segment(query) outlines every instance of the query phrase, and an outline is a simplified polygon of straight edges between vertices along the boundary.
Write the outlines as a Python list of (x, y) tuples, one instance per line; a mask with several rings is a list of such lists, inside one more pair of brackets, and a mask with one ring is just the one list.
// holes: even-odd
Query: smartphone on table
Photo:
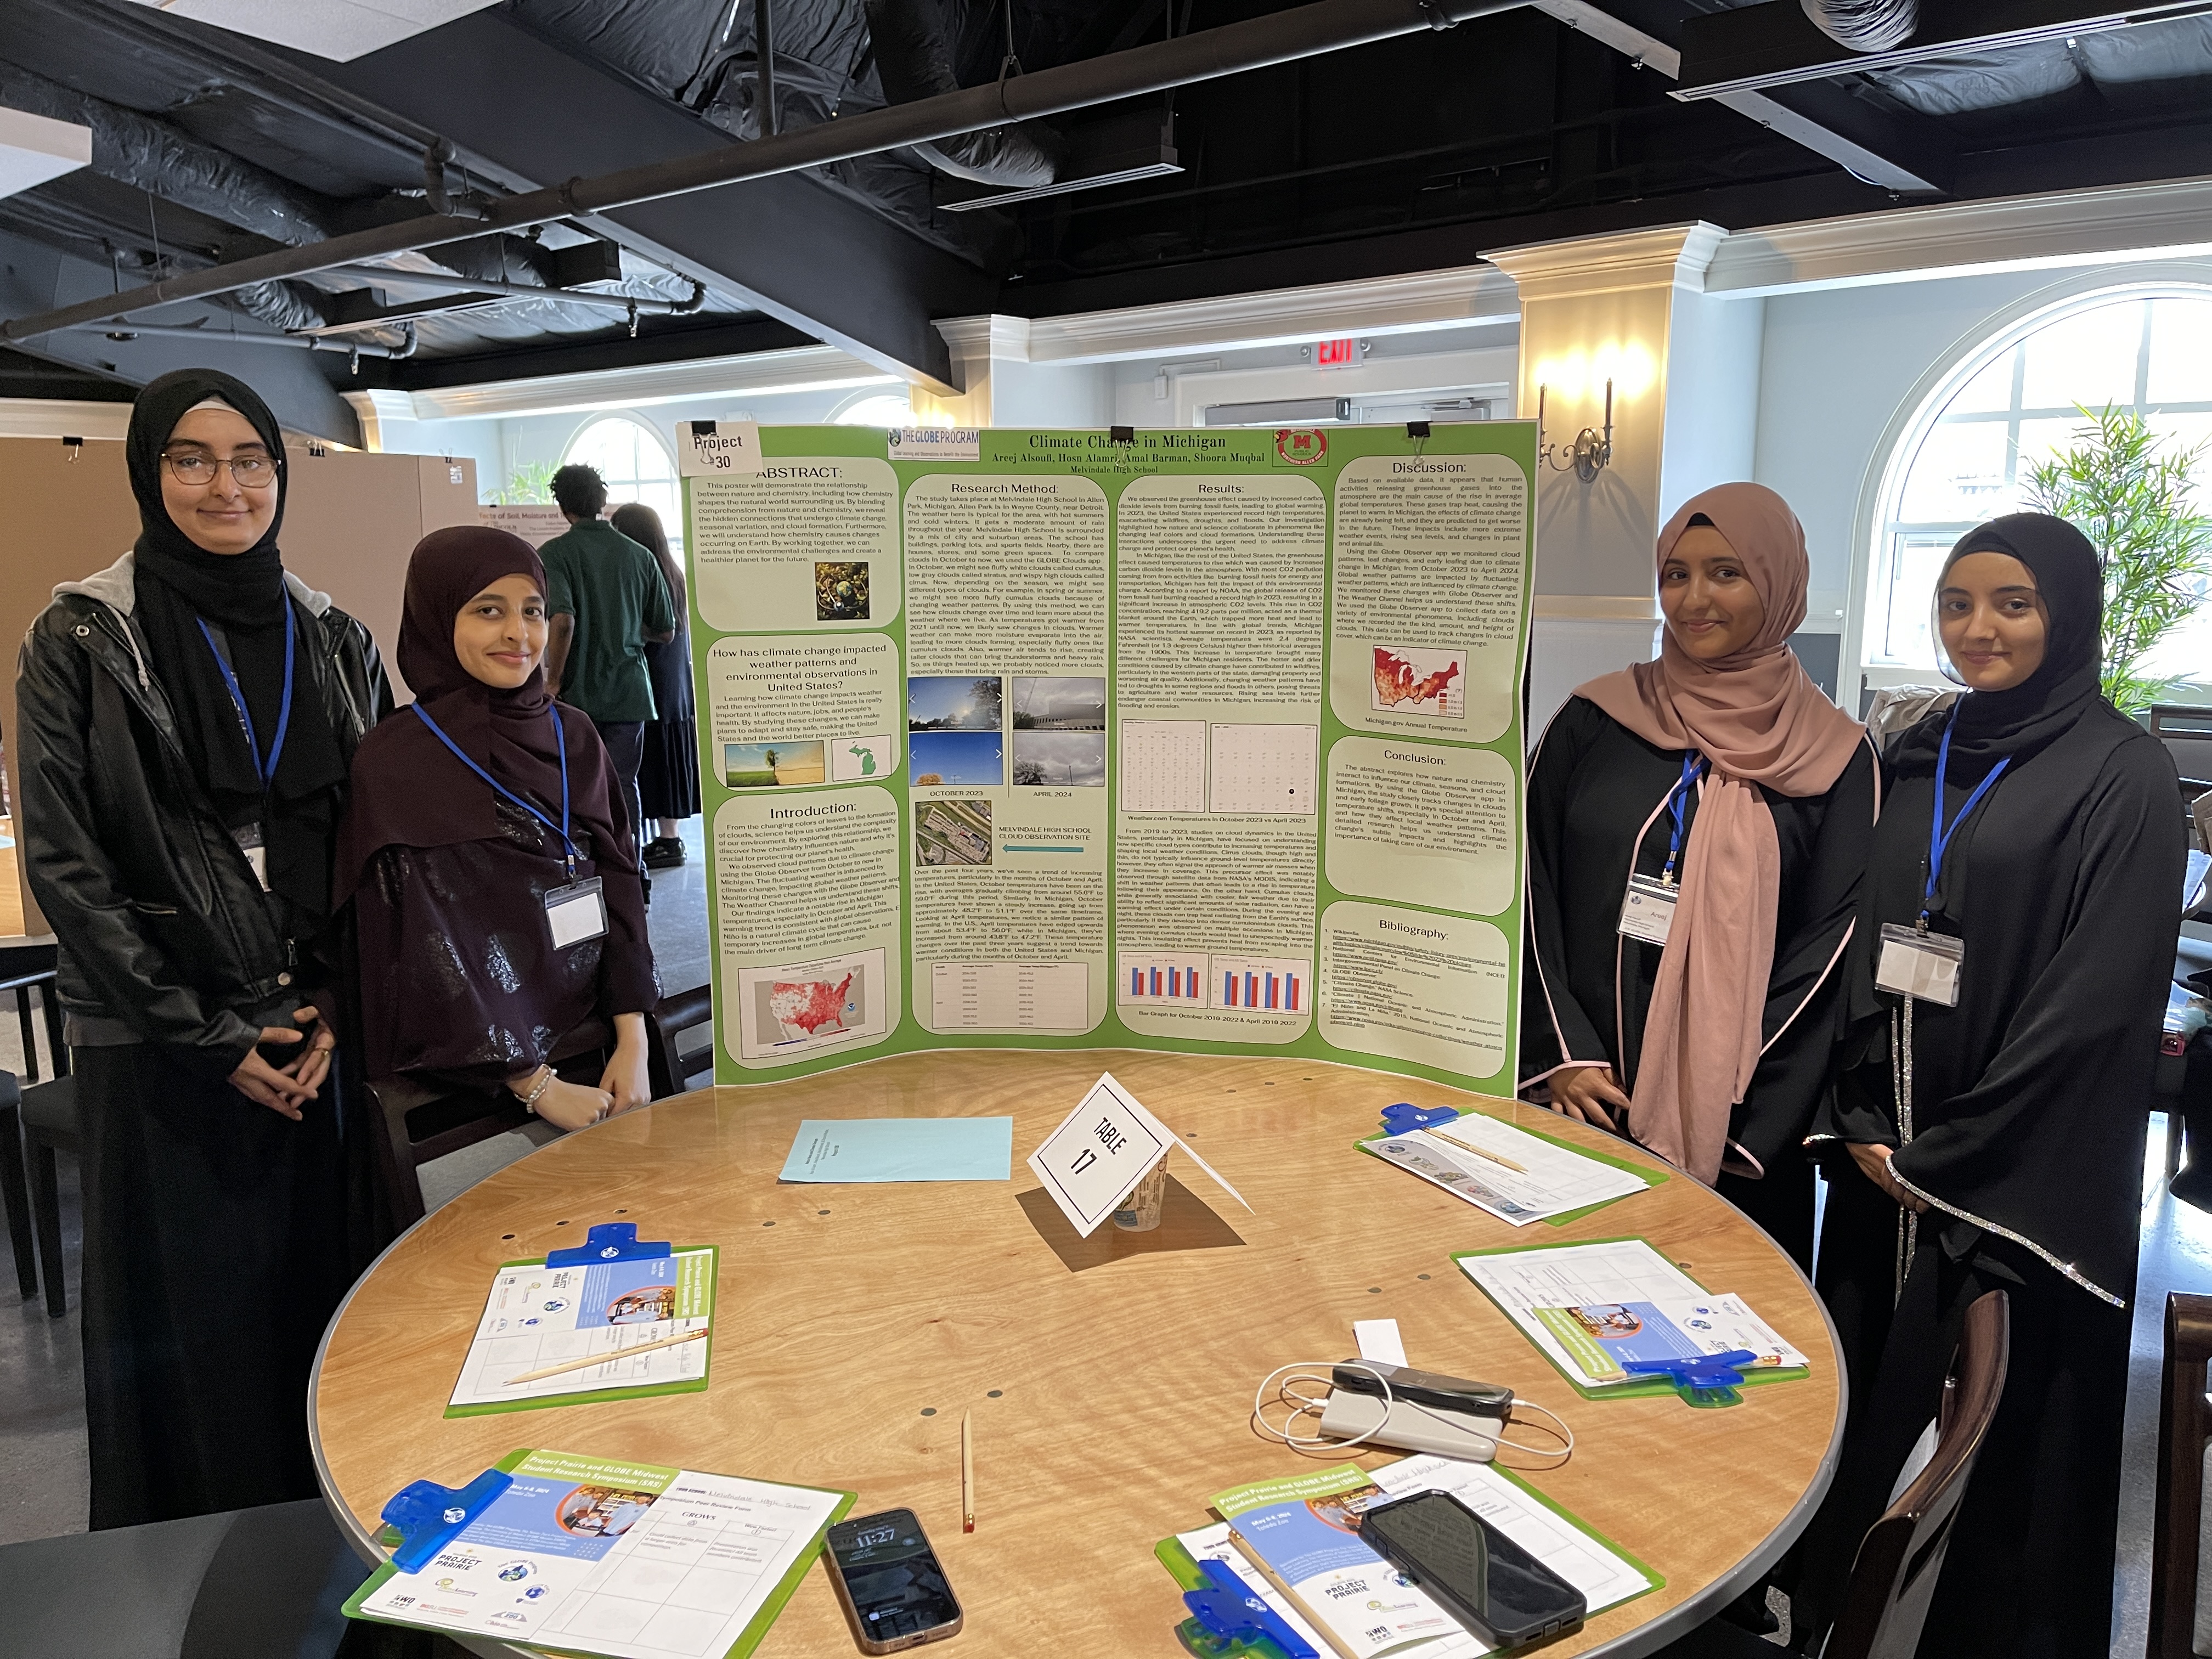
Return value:
[(917, 1517), (911, 1510), (896, 1509), (837, 1523), (828, 1529), (827, 1551), (834, 1587), (862, 1651), (871, 1655), (888, 1654), (957, 1634), (962, 1627), (962, 1612)]
[(1450, 1493), (1428, 1491), (1368, 1508), (1359, 1519), (1359, 1535), (1371, 1548), (1438, 1602), (1474, 1634), (1497, 1649), (1514, 1649), (1579, 1624), (1588, 1611), (1584, 1596), (1563, 1577)]

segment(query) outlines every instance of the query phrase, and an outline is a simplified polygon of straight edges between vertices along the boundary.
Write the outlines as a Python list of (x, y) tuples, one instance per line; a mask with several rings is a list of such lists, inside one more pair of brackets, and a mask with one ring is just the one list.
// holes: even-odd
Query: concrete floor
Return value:
[[(61, 1160), (61, 1187), (70, 1313), (60, 1321), (47, 1318), (42, 1300), (9, 1306), (10, 1292), (0, 1289), (0, 1544), (84, 1529), (87, 1473), (76, 1297), (80, 1232), (76, 1169), (67, 1158)], [(2169, 1290), (2212, 1292), (2212, 1215), (2171, 1199), (2163, 1188), (2164, 1118), (2154, 1115), (2147, 1161), (2142, 1253), (2126, 1414), (2124, 1487), (2117, 1567), (2117, 1598), (2112, 1659), (2135, 1659), (2142, 1652), (2148, 1614), (2148, 1577), (2164, 1303)], [(650, 923), (665, 990), (706, 982), (709, 947), (697, 818), (687, 822), (688, 864), (656, 877)], [(423, 1170), (425, 1199), (433, 1207), (531, 1149), (537, 1141), (520, 1133), (488, 1141)], [(21, 1072), (21, 1044), (12, 1019), (0, 1007), (0, 1068)]]

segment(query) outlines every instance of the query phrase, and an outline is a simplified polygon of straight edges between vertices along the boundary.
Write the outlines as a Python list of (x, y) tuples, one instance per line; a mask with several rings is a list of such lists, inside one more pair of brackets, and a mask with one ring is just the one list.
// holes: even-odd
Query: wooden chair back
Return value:
[(2208, 1361), (2212, 1361), (2212, 1297), (2174, 1292), (2167, 1297), (2151, 1566), (2148, 1659), (2190, 1659), (2195, 1651), (2203, 1476), (2208, 1437), (2212, 1437), (2212, 1413), (2206, 1401)]
[(1844, 1606), (1825, 1650), (1825, 1659), (1913, 1659), (1947, 1551), (1950, 1530), (2002, 1391), (2008, 1362), (2009, 1305), (2006, 1293), (1995, 1290), (1977, 1299), (1967, 1310), (1956, 1357), (1945, 1388), (1935, 1451), (1928, 1464), (1864, 1536), (1854, 1564)]

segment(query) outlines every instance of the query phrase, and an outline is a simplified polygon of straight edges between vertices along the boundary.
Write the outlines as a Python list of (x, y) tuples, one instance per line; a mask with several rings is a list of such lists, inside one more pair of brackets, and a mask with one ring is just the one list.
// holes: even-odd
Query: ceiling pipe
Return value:
[(178, 325), (152, 325), (118, 319), (106, 324), (79, 324), (55, 332), (96, 333), (120, 343), (141, 337), (189, 339), (228, 344), (257, 345), (343, 352), (356, 357), (366, 356), (403, 360), (413, 356), (416, 343), (410, 329), (405, 344), (397, 349), (368, 343), (357, 343), (305, 335), (267, 333), (243, 333)]
[(321, 274), (354, 278), (380, 286), (410, 286), (457, 296), (477, 294), (554, 301), (624, 311), (633, 308), (645, 315), (690, 315), (701, 310), (708, 295), (704, 285), (690, 278), (691, 294), (680, 301), (495, 281), (440, 273), (421, 273), (370, 265), (341, 265)]
[(519, 229), (561, 219), (586, 217), (668, 198), (1024, 121), (1432, 29), (1518, 9), (1529, 0), (1314, 0), (1313, 3), (900, 106), (868, 112), (763, 138), (508, 197), (490, 205), (481, 221), (434, 215), (174, 276), (137, 289), (0, 324), (0, 339), (22, 340), (121, 314), (479, 237), (490, 229)]

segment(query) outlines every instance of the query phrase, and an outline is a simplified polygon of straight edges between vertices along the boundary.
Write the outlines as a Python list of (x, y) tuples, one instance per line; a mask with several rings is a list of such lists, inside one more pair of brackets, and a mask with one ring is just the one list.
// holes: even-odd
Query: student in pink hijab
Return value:
[(1657, 539), (1656, 580), (1666, 632), (1660, 659), (1584, 684), (1551, 720), (1534, 758), (1528, 787), (1528, 933), (1520, 1087), (1564, 1113), (1632, 1138), (1732, 1199), (1810, 1271), (1814, 1174), (1802, 1147), (1826, 1076), (1837, 984), (1878, 811), (1878, 758), (1863, 727), (1820, 693), (1785, 642), (1804, 618), (1808, 567), (1802, 527), (1781, 496), (1751, 483), (1709, 489), (1684, 504)]

